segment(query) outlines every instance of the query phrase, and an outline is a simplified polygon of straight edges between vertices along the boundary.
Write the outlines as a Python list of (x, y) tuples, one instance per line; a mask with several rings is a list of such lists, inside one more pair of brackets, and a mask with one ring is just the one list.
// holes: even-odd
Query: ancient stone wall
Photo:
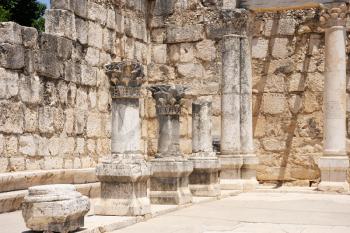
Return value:
[[(110, 152), (110, 101), (109, 84), (102, 66), (111, 61), (134, 59), (144, 63), (149, 85), (164, 83), (183, 84), (191, 88), (183, 102), (184, 106), (180, 120), (181, 150), (187, 156), (191, 154), (192, 115), (192, 100), (199, 95), (213, 95), (213, 132), (215, 141), (220, 139), (220, 114), (221, 110), (220, 95), (222, 36), (226, 34), (236, 34), (252, 36), (254, 133), (256, 151), (260, 161), (258, 179), (264, 181), (292, 181), (302, 185), (319, 178), (319, 170), (315, 163), (322, 151), (323, 120), (322, 107), (324, 57), (324, 32), (318, 27), (316, 11), (312, 10), (254, 15), (251, 23), (247, 18), (248, 12), (241, 10), (222, 10), (223, 1), (173, 0), (134, 1), (116, 0), (103, 0), (80, 1), (55, 0), (47, 14), (46, 33), (38, 33), (35, 29), (23, 27), (13, 23), (0, 23), (0, 55), (0, 172), (46, 169), (94, 167), (99, 159)], [(149, 91), (143, 90), (144, 97), (141, 101), (143, 151), (152, 157), (157, 151), (158, 125), (154, 101)], [(249, 22), (254, 27), (248, 28)]]
[(52, 8), (46, 12), (46, 33), (38, 33), (35, 29), (20, 26), (14, 23), (0, 23), (0, 172), (10, 172), (26, 170), (36, 170), (70, 168), (81, 168), (94, 167), (99, 158), (110, 153), (110, 141), (111, 127), (109, 82), (105, 74), (103, 66), (111, 61), (119, 61), (125, 58), (138, 60), (146, 64), (148, 47), (147, 43), (148, 37), (146, 26), (147, 1), (76, 1), (52, 1)]
[[(254, 133), (256, 152), (260, 160), (258, 171), (258, 179), (266, 182), (287, 181), (296, 184), (309, 185), (309, 181), (318, 181), (320, 173), (316, 163), (322, 153), (323, 123), (322, 105), (323, 101), (324, 39), (324, 33), (318, 24), (317, 10), (295, 10), (282, 13), (260, 14), (254, 15), (250, 23), (251, 27), (244, 27), (249, 24), (244, 18), (245, 13), (239, 10), (233, 12), (229, 10), (221, 10), (219, 6), (203, 0), (201, 5), (196, 1), (175, 1), (164, 6), (156, 2), (151, 23), (152, 58), (148, 67), (150, 83), (175, 83), (188, 85), (192, 89), (187, 97), (181, 119), (181, 147), (183, 152), (188, 155), (191, 151), (191, 100), (197, 95), (213, 95), (213, 131), (215, 140), (220, 138), (220, 113), (221, 109), (220, 94), (222, 36), (226, 34), (249, 35), (252, 39), (253, 71), (253, 89)], [(151, 99), (147, 115), (149, 122), (149, 148), (148, 153), (152, 154), (156, 149), (156, 124), (154, 108)]]

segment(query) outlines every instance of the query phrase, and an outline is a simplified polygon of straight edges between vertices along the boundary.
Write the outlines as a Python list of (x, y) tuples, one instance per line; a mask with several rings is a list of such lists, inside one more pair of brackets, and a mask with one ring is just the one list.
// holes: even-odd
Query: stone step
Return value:
[(98, 182), (97, 178), (95, 174), (95, 168), (88, 168), (84, 169), (70, 169), (48, 170), (26, 171), (21, 172), (5, 173), (0, 174), (0, 193), (5, 192), (20, 190), (24, 190), (32, 186), (40, 185), (53, 184), (78, 184), (91, 183)]
[[(24, 196), (29, 192), (26, 190), (15, 190), (17, 191), (13, 191), (0, 193), (0, 213), (5, 213), (15, 211), (21, 209), (21, 204), (23, 200)], [(100, 183), (98, 182), (93, 182), (95, 183), (79, 184), (75, 184), (75, 186), (80, 193), (91, 198), (95, 198), (100, 196)]]

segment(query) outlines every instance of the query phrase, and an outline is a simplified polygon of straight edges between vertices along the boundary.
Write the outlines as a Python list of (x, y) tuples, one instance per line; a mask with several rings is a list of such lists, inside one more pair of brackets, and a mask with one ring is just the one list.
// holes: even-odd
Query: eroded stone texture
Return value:
[(220, 166), (218, 158), (212, 148), (212, 136), (211, 132), (212, 124), (211, 120), (212, 114), (212, 97), (199, 97), (192, 105), (192, 151), (192, 155), (190, 159), (193, 163), (193, 167), (194, 169), (189, 178), (191, 191), (194, 196), (219, 196), (220, 194), (219, 172)]
[(188, 184), (188, 177), (193, 170), (193, 166), (191, 162), (184, 158), (180, 150), (180, 143), (179, 145), (180, 135), (179, 133), (180, 127), (179, 117), (182, 103), (181, 101), (185, 93), (186, 88), (181, 86), (159, 85), (157, 86), (149, 87), (153, 97), (156, 101), (156, 109), (158, 118), (159, 126), (158, 152), (155, 159), (151, 161), (153, 174), (151, 178), (150, 198), (152, 203), (157, 204), (176, 204), (180, 205), (184, 204), (191, 203), (192, 197)]
[(144, 159), (142, 154), (140, 145), (141, 135), (141, 126), (139, 102), (141, 85), (145, 82), (142, 64), (136, 62), (124, 61), (125, 62), (113, 63), (106, 66), (106, 72), (110, 79), (112, 100), (112, 154), (98, 165), (96, 169), (97, 176), (101, 183), (101, 197), (96, 204), (95, 209), (95, 213), (99, 215), (145, 215), (150, 213), (150, 202), (147, 192), (147, 182), (151, 174), (150, 167)]
[(29, 188), (28, 194), (24, 199), (22, 206), (22, 214), (28, 228), (35, 231), (56, 232), (68, 233), (69, 232), (74, 231), (84, 226), (84, 217), (90, 209), (90, 205), (89, 198), (82, 195), (77, 191), (73, 185), (61, 185), (52, 185), (36, 186)]

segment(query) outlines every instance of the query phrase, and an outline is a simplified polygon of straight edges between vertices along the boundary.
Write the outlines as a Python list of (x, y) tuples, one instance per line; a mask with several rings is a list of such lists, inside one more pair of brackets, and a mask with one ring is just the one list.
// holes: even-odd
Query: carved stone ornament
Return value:
[(321, 25), (325, 27), (340, 26), (345, 26), (346, 22), (346, 20), (349, 8), (348, 7), (345, 3), (340, 3), (342, 4), (330, 5), (331, 6), (325, 5), (321, 5), (320, 20)]
[(116, 62), (109, 64), (105, 66), (105, 71), (110, 80), (112, 98), (139, 98), (140, 96), (141, 85), (146, 81), (142, 64), (138, 62), (134, 61), (125, 61), (121, 62)]
[(153, 97), (156, 101), (156, 106), (157, 114), (160, 115), (179, 115), (181, 112), (182, 101), (180, 100), (184, 97), (185, 93), (185, 91), (189, 89), (188, 88), (181, 86), (162, 85), (158, 85), (147, 88), (152, 92)]

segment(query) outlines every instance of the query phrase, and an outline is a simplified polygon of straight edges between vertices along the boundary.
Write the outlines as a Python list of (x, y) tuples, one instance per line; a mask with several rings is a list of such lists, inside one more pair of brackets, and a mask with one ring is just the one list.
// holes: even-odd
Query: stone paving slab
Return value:
[(168, 233), (242, 233), (332, 233), (350, 233), (350, 195), (291, 193), (263, 193), (247, 193), (213, 202), (205, 203), (171, 213), (122, 229), (112, 232), (115, 233), (134, 233), (138, 232), (149, 233), (157, 232)]

